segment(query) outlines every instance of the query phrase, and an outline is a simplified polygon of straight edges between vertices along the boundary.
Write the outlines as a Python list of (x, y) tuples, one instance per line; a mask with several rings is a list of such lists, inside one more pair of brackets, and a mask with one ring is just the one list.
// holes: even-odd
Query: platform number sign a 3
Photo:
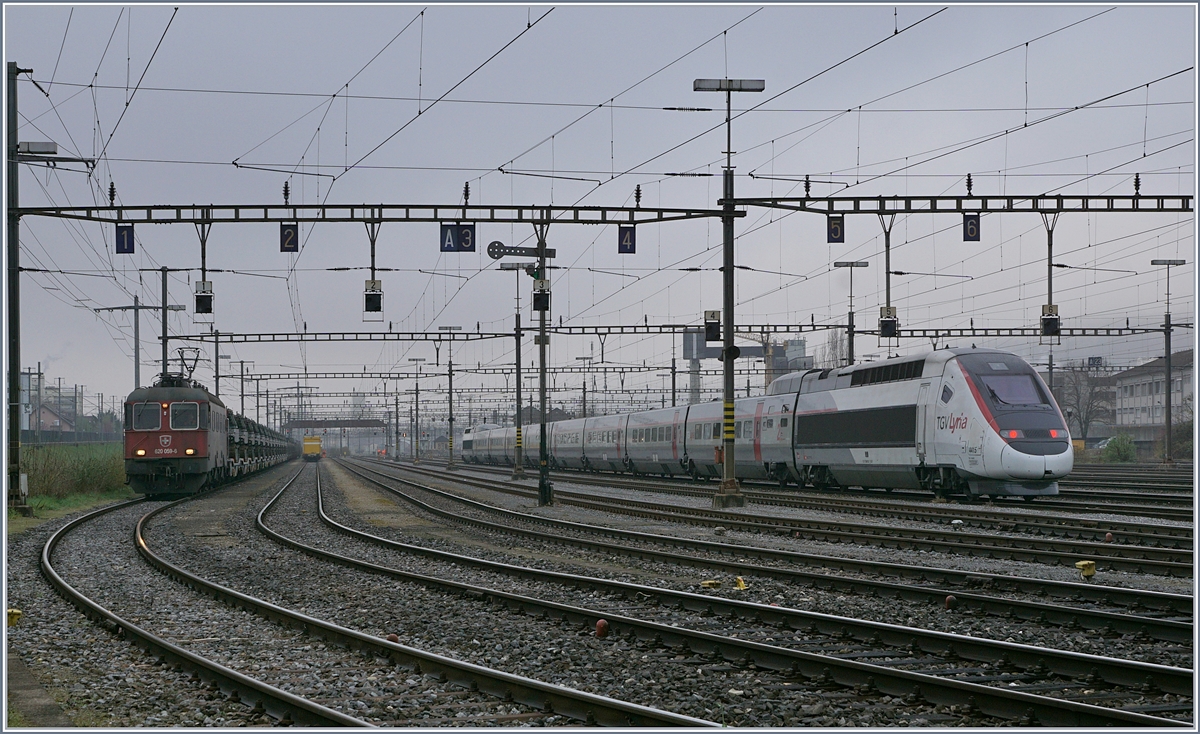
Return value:
[(963, 241), (972, 242), (976, 242), (980, 241), (980, 213), (968, 213), (963, 215)]
[(116, 230), (115, 247), (116, 254), (134, 254), (135, 250), (134, 233), (134, 224), (116, 224)]
[(288, 253), (299, 253), (299, 230), (298, 223), (281, 223), (280, 238), (280, 251)]
[(844, 216), (839, 214), (837, 215), (829, 215), (827, 218), (827, 243), (844, 243)]
[(618, 254), (636, 254), (636, 228), (632, 225), (618, 225)]
[(440, 252), (476, 252), (475, 235), (475, 224), (459, 224), (441, 224)]

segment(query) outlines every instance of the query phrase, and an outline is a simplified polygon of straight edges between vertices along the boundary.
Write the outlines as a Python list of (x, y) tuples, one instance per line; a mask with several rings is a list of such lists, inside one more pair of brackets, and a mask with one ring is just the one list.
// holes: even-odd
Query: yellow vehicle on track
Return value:
[(305, 461), (318, 461), (323, 457), (322, 442), (320, 436), (307, 436), (303, 438), (303, 446), (302, 453)]

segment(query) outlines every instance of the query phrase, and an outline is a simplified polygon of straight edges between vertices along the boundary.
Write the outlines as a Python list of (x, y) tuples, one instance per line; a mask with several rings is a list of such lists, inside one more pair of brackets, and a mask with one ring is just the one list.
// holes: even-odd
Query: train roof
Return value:
[(848, 375), (862, 371), (873, 370), (894, 365), (912, 364), (918, 369), (916, 363), (942, 363), (954, 357), (967, 354), (992, 353), (1011, 354), (999, 349), (954, 347), (934, 350), (915, 355), (900, 356), (831, 369), (812, 369), (801, 372), (790, 373), (777, 378), (768, 386), (767, 395), (791, 393), (798, 391), (805, 376), (819, 373), (822, 380)]
[(172, 387), (152, 386), (135, 389), (128, 396), (125, 402), (180, 401), (206, 402), (224, 407), (224, 403), (201, 386), (185, 386)]

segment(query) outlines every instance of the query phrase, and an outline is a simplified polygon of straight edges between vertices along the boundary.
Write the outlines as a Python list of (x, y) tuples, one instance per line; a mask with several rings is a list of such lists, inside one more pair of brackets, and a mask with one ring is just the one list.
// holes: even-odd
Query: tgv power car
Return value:
[(125, 466), (128, 483), (133, 491), (148, 495), (193, 494), (223, 481), (274, 465), (293, 457), (299, 452), (299, 447), (285, 436), (245, 417), (229, 412), (221, 401), (202, 386), (180, 375), (168, 375), (150, 387), (135, 389), (125, 400)]
[[(1052, 495), (1058, 492), (1057, 481), (1073, 469), (1073, 449), (1063, 416), (1044, 382), (1022, 358), (1007, 352), (978, 349), (940, 349), (920, 356), (786, 375), (773, 381), (765, 395), (735, 401), (735, 474), (740, 478), (772, 479), (820, 487), (852, 486), (927, 489), (942, 495)], [(721, 402), (547, 423), (549, 460), (553, 467), (670, 475), (721, 477)], [(513, 464), (515, 428), (476, 426), (463, 448), (463, 459), (477, 463)], [(524, 461), (531, 466), (537, 465), (538, 425), (524, 431)]]

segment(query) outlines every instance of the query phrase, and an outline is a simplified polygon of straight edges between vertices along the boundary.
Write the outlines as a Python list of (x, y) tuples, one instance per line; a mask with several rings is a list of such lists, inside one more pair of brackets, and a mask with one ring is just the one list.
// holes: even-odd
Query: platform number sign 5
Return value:
[(116, 224), (116, 237), (115, 242), (116, 254), (134, 254), (135, 250), (134, 231), (134, 224)]
[(618, 225), (618, 254), (636, 254), (636, 231), (634, 225)]
[(475, 224), (443, 224), (441, 225), (440, 252), (476, 252), (475, 238), (476, 232)]
[(968, 213), (963, 215), (963, 241), (972, 242), (976, 242), (980, 241), (980, 213)]
[(838, 214), (827, 216), (827, 243), (844, 243), (844, 219), (843, 215)]
[(298, 223), (281, 223), (280, 238), (280, 251), (288, 253), (299, 253), (299, 230)]

